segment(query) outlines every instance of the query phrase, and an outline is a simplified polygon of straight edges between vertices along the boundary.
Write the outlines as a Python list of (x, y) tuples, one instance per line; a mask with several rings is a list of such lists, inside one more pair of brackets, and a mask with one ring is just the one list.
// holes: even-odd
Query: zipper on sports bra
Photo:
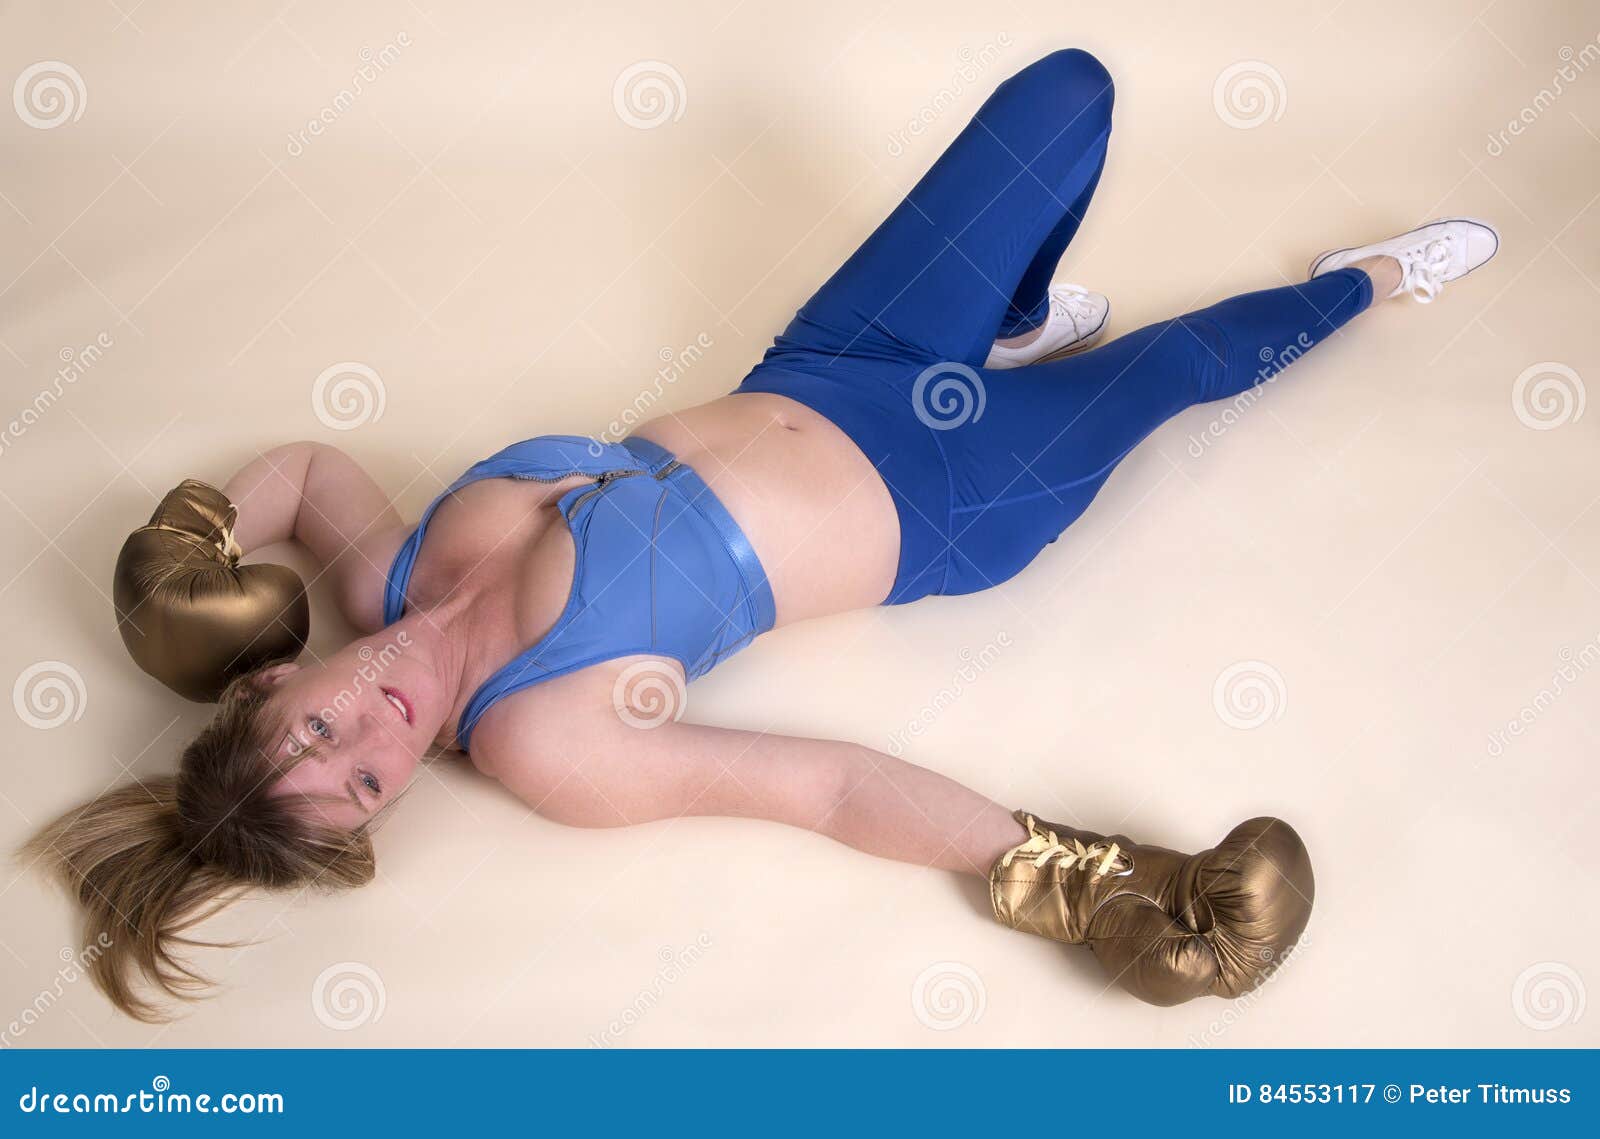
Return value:
[[(619, 469), (602, 472), (594, 481), (592, 488), (577, 497), (568, 509), (567, 516), (569, 521), (583, 505), (597, 494), (601, 493), (606, 486), (617, 479), (645, 474), (645, 469)], [(652, 476), (657, 480), (662, 480), (675, 471), (682, 464), (674, 458)]]
[(600, 473), (593, 481), (593, 486), (575, 499), (567, 512), (568, 519), (573, 518), (582, 505), (601, 492), (610, 483), (620, 478), (634, 476), (646, 473), (640, 469), (616, 469)]
[[(560, 482), (582, 472), (575, 470), (570, 470), (557, 475), (544, 476), (522, 473), (512, 473), (509, 477), (515, 480), (548, 483)], [(598, 485), (612, 478), (630, 474), (644, 473), (635, 469), (616, 469), (603, 472), (595, 480)]]

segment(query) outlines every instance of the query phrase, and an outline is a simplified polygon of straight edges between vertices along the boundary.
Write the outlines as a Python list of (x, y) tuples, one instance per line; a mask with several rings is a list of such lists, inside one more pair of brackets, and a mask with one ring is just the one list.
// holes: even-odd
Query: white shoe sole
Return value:
[[(1313, 259), (1308, 270), (1308, 279), (1315, 277), (1319, 267), (1331, 258), (1372, 246), (1386, 244), (1404, 237), (1416, 230), (1409, 230), (1380, 241), (1325, 251)], [(1480, 219), (1467, 217), (1437, 219), (1425, 225), (1447, 224), (1459, 222), (1479, 226), (1489, 231), (1495, 240), (1495, 248), (1483, 262), (1461, 274), (1456, 280), (1460, 280), (1488, 263), (1498, 252), (1500, 245), (1500, 236), (1497, 229), (1489, 223)], [(1375, 254), (1379, 256), (1387, 256), (1387, 254)], [(1415, 229), (1426, 228), (1420, 226)]]

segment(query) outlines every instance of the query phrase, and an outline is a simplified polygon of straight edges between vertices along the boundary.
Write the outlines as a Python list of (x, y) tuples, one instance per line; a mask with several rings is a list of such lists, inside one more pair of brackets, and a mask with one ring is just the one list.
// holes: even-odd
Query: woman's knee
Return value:
[(1108, 69), (1092, 54), (1077, 47), (1055, 51), (1030, 65), (1017, 78), (1027, 76), (1045, 85), (1049, 90), (1042, 95), (1071, 114), (1096, 113), (1109, 120), (1114, 98), (1114, 84)]
[(1235, 377), (1239, 369), (1239, 354), (1222, 325), (1204, 315), (1189, 314), (1171, 321), (1170, 337), (1186, 359), (1194, 390), (1193, 402), (1202, 403), (1234, 395), (1248, 384)]

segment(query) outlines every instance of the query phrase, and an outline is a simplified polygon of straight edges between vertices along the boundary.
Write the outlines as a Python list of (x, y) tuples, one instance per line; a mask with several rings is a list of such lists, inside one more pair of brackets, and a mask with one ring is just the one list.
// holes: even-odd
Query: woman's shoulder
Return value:
[(345, 563), (334, 578), (338, 606), (362, 633), (375, 632), (385, 626), (385, 598), (390, 570), (413, 529), (410, 523), (402, 523), (361, 535), (351, 545), (349, 551), (341, 560)]
[(616, 669), (608, 661), (556, 676), (497, 701), (472, 728), (470, 754), (475, 767), (521, 794), (553, 788), (590, 749), (612, 743), (619, 723), (612, 697)]

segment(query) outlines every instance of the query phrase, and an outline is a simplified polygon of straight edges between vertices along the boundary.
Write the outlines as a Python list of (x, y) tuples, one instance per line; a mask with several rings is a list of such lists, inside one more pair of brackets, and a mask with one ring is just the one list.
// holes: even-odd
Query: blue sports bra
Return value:
[(636, 437), (610, 444), (582, 436), (543, 436), (514, 444), (471, 467), (429, 506), (388, 571), (384, 603), (385, 624), (399, 620), (406, 608), (406, 591), (431, 518), (440, 503), (467, 485), (489, 477), (555, 482), (580, 473), (594, 480), (567, 490), (557, 504), (573, 537), (576, 557), (570, 592), (563, 611), (547, 634), (480, 685), (465, 709), (456, 735), (465, 750), (476, 723), (497, 701), (540, 682), (603, 661), (640, 653), (677, 659), (689, 679), (696, 678), (773, 626), (776, 612), (771, 588), (753, 546), (705, 482), (661, 445)]

